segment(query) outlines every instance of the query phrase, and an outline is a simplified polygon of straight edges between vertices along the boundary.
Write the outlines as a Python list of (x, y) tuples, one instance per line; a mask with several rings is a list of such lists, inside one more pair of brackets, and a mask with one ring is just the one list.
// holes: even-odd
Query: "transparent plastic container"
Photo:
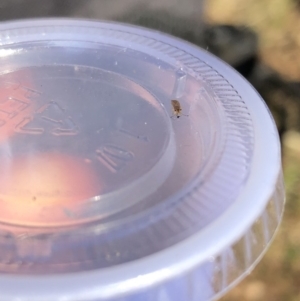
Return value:
[[(179, 39), (154, 31), (118, 23), (63, 19), (42, 19), (2, 23), (0, 34), (0, 241), (0, 300), (52, 301), (59, 300), (174, 301), (213, 300), (219, 297), (252, 269), (268, 247), (281, 219), (284, 200), (279, 141), (275, 125), (265, 104), (247, 81), (230, 67), (205, 51)], [(172, 100), (178, 101), (174, 107)]]

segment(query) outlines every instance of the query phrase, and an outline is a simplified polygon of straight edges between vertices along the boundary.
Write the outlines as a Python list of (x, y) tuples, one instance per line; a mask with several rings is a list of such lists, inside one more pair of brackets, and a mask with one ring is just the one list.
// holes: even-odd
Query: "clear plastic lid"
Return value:
[(254, 89), (233, 69), (205, 51), (176, 38), (158, 32), (123, 24), (61, 19), (46, 19), (1, 23), (0, 30), (0, 272), (1, 300), (53, 301), (58, 300), (116, 300), (120, 301), (155, 300), (210, 300), (218, 297), (251, 269), (265, 251), (281, 219), (284, 197), (279, 141), (275, 125), (265, 104)]

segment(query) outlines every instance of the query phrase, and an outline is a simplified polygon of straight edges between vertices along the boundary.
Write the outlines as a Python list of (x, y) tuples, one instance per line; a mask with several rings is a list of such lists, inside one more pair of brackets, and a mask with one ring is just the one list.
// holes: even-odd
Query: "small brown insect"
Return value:
[(181, 106), (181, 105), (179, 101), (174, 99), (175, 100), (171, 100), (171, 102), (173, 109), (173, 114), (175, 115), (170, 118), (175, 117), (180, 118), (181, 115), (188, 116), (188, 115), (181, 114), (182, 109)]

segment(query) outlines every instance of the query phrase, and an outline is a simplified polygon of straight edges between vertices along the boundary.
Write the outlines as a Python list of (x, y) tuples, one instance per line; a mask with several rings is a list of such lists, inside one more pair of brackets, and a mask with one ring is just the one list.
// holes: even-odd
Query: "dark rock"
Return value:
[(300, 131), (300, 124), (299, 120), (300, 112), (300, 83), (287, 81), (270, 68), (262, 64), (257, 63), (253, 71), (248, 77), (249, 80), (257, 90), (268, 105), (276, 122), (281, 139), (286, 130), (292, 129)]
[(204, 37), (204, 44), (207, 45), (207, 49), (235, 68), (245, 76), (249, 74), (254, 66), (257, 60), (258, 44), (258, 40), (257, 36), (253, 31), (248, 28), (243, 26), (237, 27), (230, 25), (213, 25), (205, 28), (203, 33)]

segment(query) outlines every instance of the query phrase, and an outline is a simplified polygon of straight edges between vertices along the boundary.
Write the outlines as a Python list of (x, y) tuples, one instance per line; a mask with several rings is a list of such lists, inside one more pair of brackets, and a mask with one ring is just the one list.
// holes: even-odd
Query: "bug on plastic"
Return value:
[(179, 101), (175, 99), (173, 99), (172, 101), (171, 99), (171, 103), (173, 110), (173, 116), (170, 118), (175, 117), (180, 118), (181, 115), (187, 116), (189, 115), (185, 115), (181, 113), (182, 111), (181, 105)]

